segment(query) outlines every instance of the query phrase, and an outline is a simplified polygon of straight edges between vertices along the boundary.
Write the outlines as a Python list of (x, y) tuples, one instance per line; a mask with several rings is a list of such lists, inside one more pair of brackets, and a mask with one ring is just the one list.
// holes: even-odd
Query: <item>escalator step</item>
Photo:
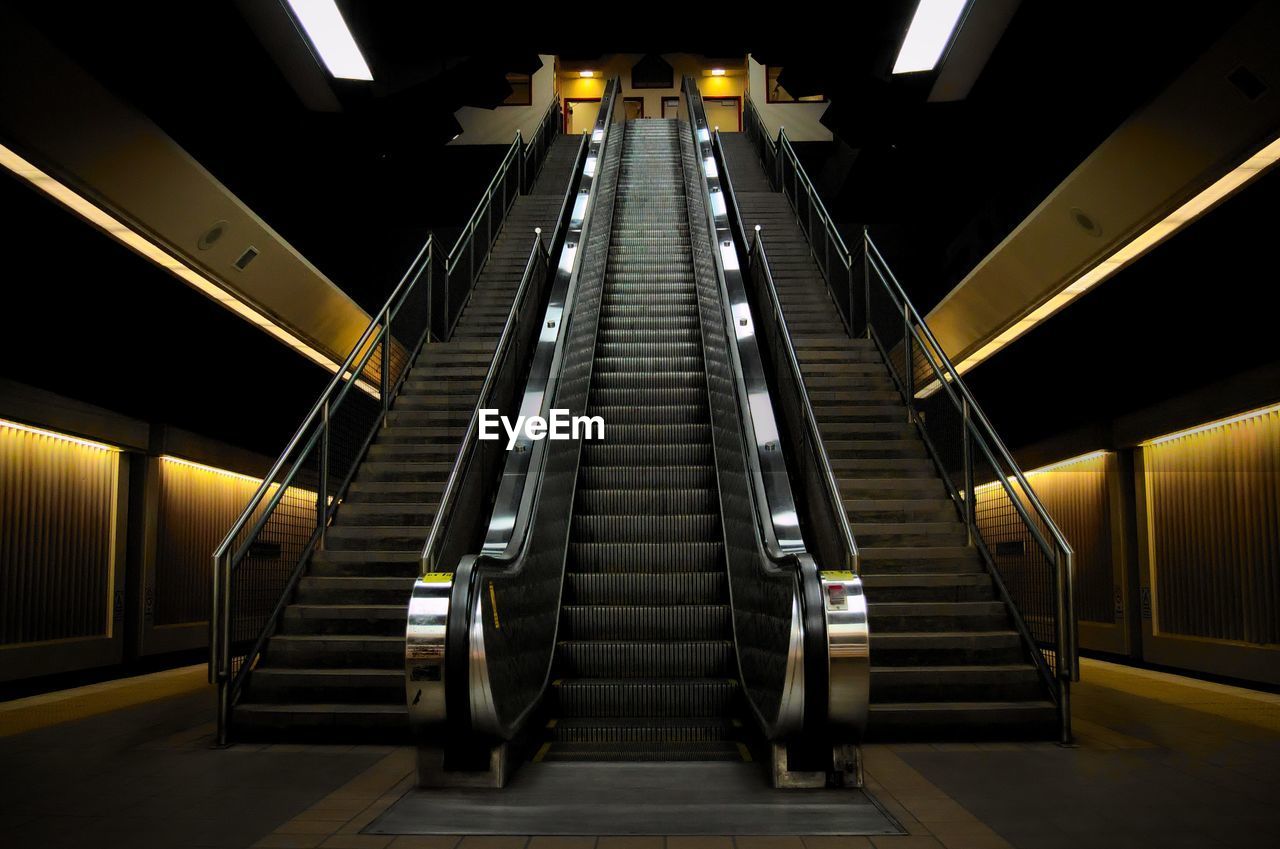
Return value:
[(627, 717), (639, 715), (649, 717), (723, 717), (728, 713), (738, 692), (737, 680), (727, 679), (572, 679), (555, 681), (554, 690), (561, 715), (571, 717)]
[(732, 722), (719, 718), (679, 719), (644, 717), (625, 717), (606, 721), (594, 719), (563, 719), (556, 722), (552, 730), (552, 740), (561, 743), (698, 743), (731, 742), (736, 734), (736, 727)]
[(638, 572), (621, 574), (597, 573), (570, 573), (567, 577), (566, 603), (585, 605), (633, 604), (708, 604), (720, 602), (726, 598), (726, 580), (723, 572), (654, 573)]
[(651, 516), (664, 516), (683, 513), (710, 513), (719, 509), (718, 493), (711, 487), (688, 489), (650, 489), (642, 488), (620, 489), (589, 489), (584, 487), (579, 490), (575, 498), (577, 507), (583, 514), (643, 514)]
[(738, 744), (731, 742), (706, 742), (674, 741), (670, 743), (627, 743), (615, 742), (594, 744), (562, 743), (551, 744), (539, 759), (544, 762), (614, 762), (715, 761), (737, 762), (745, 759)]
[(677, 404), (657, 403), (637, 407), (613, 404), (593, 403), (589, 410), (590, 414), (602, 416), (608, 424), (670, 424), (703, 423), (710, 421), (707, 406), (694, 403)]
[(565, 640), (558, 644), (557, 658), (564, 676), (587, 677), (700, 678), (732, 675), (733, 643), (727, 640), (707, 640), (656, 642), (626, 641), (609, 642), (592, 640)]
[(562, 609), (561, 636), (567, 640), (713, 640), (724, 637), (729, 631), (730, 617), (728, 605), (654, 605), (650, 606), (596, 605), (565, 605)]
[(582, 449), (583, 462), (595, 466), (615, 466), (674, 465), (685, 466), (710, 465), (714, 460), (714, 452), (710, 443), (678, 444), (604, 444), (599, 442), (588, 442)]
[(670, 465), (662, 467), (620, 466), (606, 468), (598, 467), (585, 467), (580, 472), (580, 487), (592, 489), (654, 489), (675, 490), (712, 488), (717, 485), (714, 466), (706, 465)]
[(705, 541), (674, 546), (669, 543), (590, 543), (570, 542), (570, 571), (598, 573), (659, 572), (722, 572), (724, 568), (724, 546), (722, 541)]
[[(572, 537), (575, 543), (598, 543), (629, 542), (641, 544), (650, 543), (695, 543), (713, 538), (719, 527), (719, 516), (715, 513), (664, 516), (657, 521), (650, 515), (575, 515), (572, 524)], [(673, 550), (682, 547), (672, 545)]]

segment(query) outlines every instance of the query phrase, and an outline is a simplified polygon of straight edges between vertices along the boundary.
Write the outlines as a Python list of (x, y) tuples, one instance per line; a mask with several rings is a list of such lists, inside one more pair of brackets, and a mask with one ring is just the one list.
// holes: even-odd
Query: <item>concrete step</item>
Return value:
[(989, 631), (995, 631), (1012, 627), (1004, 603), (995, 600), (955, 602), (916, 602), (882, 601), (868, 595), (869, 620), (872, 633)]
[(983, 571), (965, 574), (943, 573), (863, 574), (862, 579), (868, 599), (875, 599), (876, 603), (907, 602), (947, 602), (990, 601), (996, 599), (996, 593), (991, 577)]
[(1023, 644), (1018, 632), (1008, 629), (985, 631), (961, 631), (879, 632), (871, 628), (871, 653), (873, 668), (878, 666), (965, 665), (992, 665), (1026, 663)]
[(368, 603), (316, 604), (297, 603), (286, 606), (281, 623), (280, 633), (293, 635), (312, 634), (372, 635), (403, 636), (407, 621), (407, 604), (372, 604)]

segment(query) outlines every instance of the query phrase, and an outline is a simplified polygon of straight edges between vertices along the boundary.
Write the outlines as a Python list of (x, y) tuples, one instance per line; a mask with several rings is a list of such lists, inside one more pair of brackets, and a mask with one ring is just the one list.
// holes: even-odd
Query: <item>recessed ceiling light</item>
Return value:
[(287, 0), (288, 4), (325, 66), (335, 78), (372, 81), (373, 75), (334, 0)]
[(931, 71), (937, 66), (968, 4), (968, 0), (920, 0), (901, 47), (893, 69), (893, 74), (900, 74)]
[(591, 78), (595, 76), (595, 72), (591, 70), (583, 70), (578, 73), (581, 78)]
[(712, 76), (725, 76), (727, 71), (723, 68), (712, 68), (710, 72)]

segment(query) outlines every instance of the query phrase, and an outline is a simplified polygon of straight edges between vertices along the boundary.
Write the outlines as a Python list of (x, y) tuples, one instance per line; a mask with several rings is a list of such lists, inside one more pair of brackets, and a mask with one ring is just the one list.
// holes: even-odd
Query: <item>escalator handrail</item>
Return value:
[(802, 405), (801, 411), (832, 511), (837, 518), (836, 526), (848, 559), (846, 565), (854, 574), (860, 574), (860, 555), (858, 546), (844, 507), (839, 485), (825, 448), (825, 443), (803, 378), (803, 374), (772, 274), (758, 224), (754, 229), (754, 240), (748, 243), (741, 215), (721, 144), (720, 134), (718, 130), (713, 135), (714, 146), (719, 154), (720, 176), (735, 237), (747, 251), (747, 257), (752, 264), (759, 263), (770, 305), (783, 341), (783, 354), (792, 377), (798, 387)]
[(752, 481), (751, 501), (766, 571), (779, 575), (792, 574), (799, 621), (793, 620), (793, 629), (798, 627), (802, 658), (799, 687), (788, 684), (776, 717), (764, 716), (753, 699), (747, 700), (771, 740), (825, 726), (829, 684), (826, 660), (827, 628), (819, 569), (804, 543), (759, 349), (759, 342), (741, 278), (737, 247), (729, 227), (718, 167), (712, 174), (707, 161), (715, 168), (710, 131), (695, 80), (685, 76), (683, 86), (695, 158), (697, 162), (726, 328), (729, 355), (733, 363), (746, 466)]
[[(569, 225), (568, 217), (572, 211), (572, 198), (578, 181), (572, 178), (566, 188), (560, 214), (550, 238), (544, 245), (539, 228), (531, 252), (490, 365), (446, 483), (420, 558), (422, 574), (433, 573), (438, 565), (436, 550), (453, 515), (459, 484), (475, 449), (478, 436), (480, 411), (487, 407), (501, 365), (505, 358), (532, 274), (533, 263), (540, 251), (543, 261), (549, 263), (551, 257), (558, 254), (558, 248)], [(580, 173), (587, 147), (585, 135), (581, 141), (574, 174)]]
[[(448, 734), (464, 735), (471, 730), (508, 739), (537, 705), (536, 700), (505, 726), (493, 710), (478, 718), (477, 712), (493, 705), (492, 689), (483, 660), (472, 657), (475, 635), (479, 568), (517, 569), (526, 550), (550, 440), (532, 442), (522, 433), (506, 460), (480, 553), (463, 556), (452, 575), (432, 576), (432, 582), (417, 581), (411, 601), (406, 646), (406, 667), (411, 724), (419, 731), (448, 724)], [(616, 77), (606, 85), (595, 129), (583, 139), (586, 147), (572, 196), (565, 196), (570, 211), (560, 250), (548, 257), (555, 275), (521, 402), (521, 415), (546, 413), (556, 394), (586, 243), (586, 238), (599, 197), (602, 170), (615, 108), (621, 101), (621, 81)], [(415, 688), (412, 676), (423, 672), (425, 680)], [(457, 675), (453, 688), (445, 683)]]

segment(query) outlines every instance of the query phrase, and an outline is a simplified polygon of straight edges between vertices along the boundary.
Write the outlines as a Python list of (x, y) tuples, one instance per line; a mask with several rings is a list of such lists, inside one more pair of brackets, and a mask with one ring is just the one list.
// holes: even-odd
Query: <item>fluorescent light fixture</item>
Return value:
[(969, 0), (919, 0), (917, 7), (893, 67), (893, 74), (900, 74), (932, 71), (940, 61), (966, 7)]
[(725, 76), (727, 71), (723, 68), (712, 68), (709, 73), (713, 76)]
[(1267, 415), (1280, 411), (1280, 403), (1270, 406), (1249, 411), (1240, 414), (1217, 420), (1145, 441), (1142, 445), (1147, 446), (1165, 443), (1208, 431), (1222, 428)]
[[(110, 214), (51, 175), (43, 171), (4, 145), (0, 145), (0, 166), (6, 168), (130, 249), (183, 281), (328, 371), (336, 373), (341, 365), (252, 306), (236, 297), (214, 281)], [(365, 380), (358, 380), (357, 385), (376, 398), (380, 393)]]
[(334, 0), (287, 0), (288, 4), (326, 68), (335, 78), (368, 81), (374, 80), (372, 73)]
[(591, 70), (583, 70), (579, 72), (579, 78), (592, 78), (595, 76), (595, 72)]
[(0, 418), (0, 428), (10, 429), (77, 445), (97, 450), (112, 452), (121, 452), (120, 448), (110, 445), (32, 426), (21, 424)]
[[(977, 350), (956, 364), (957, 373), (964, 374), (1076, 299), (1174, 234), (1241, 188), (1280, 160), (1280, 138), (1277, 138), (1186, 202), (1089, 269), (1038, 307)], [(935, 379), (917, 393), (918, 397), (927, 397), (939, 388)]]

